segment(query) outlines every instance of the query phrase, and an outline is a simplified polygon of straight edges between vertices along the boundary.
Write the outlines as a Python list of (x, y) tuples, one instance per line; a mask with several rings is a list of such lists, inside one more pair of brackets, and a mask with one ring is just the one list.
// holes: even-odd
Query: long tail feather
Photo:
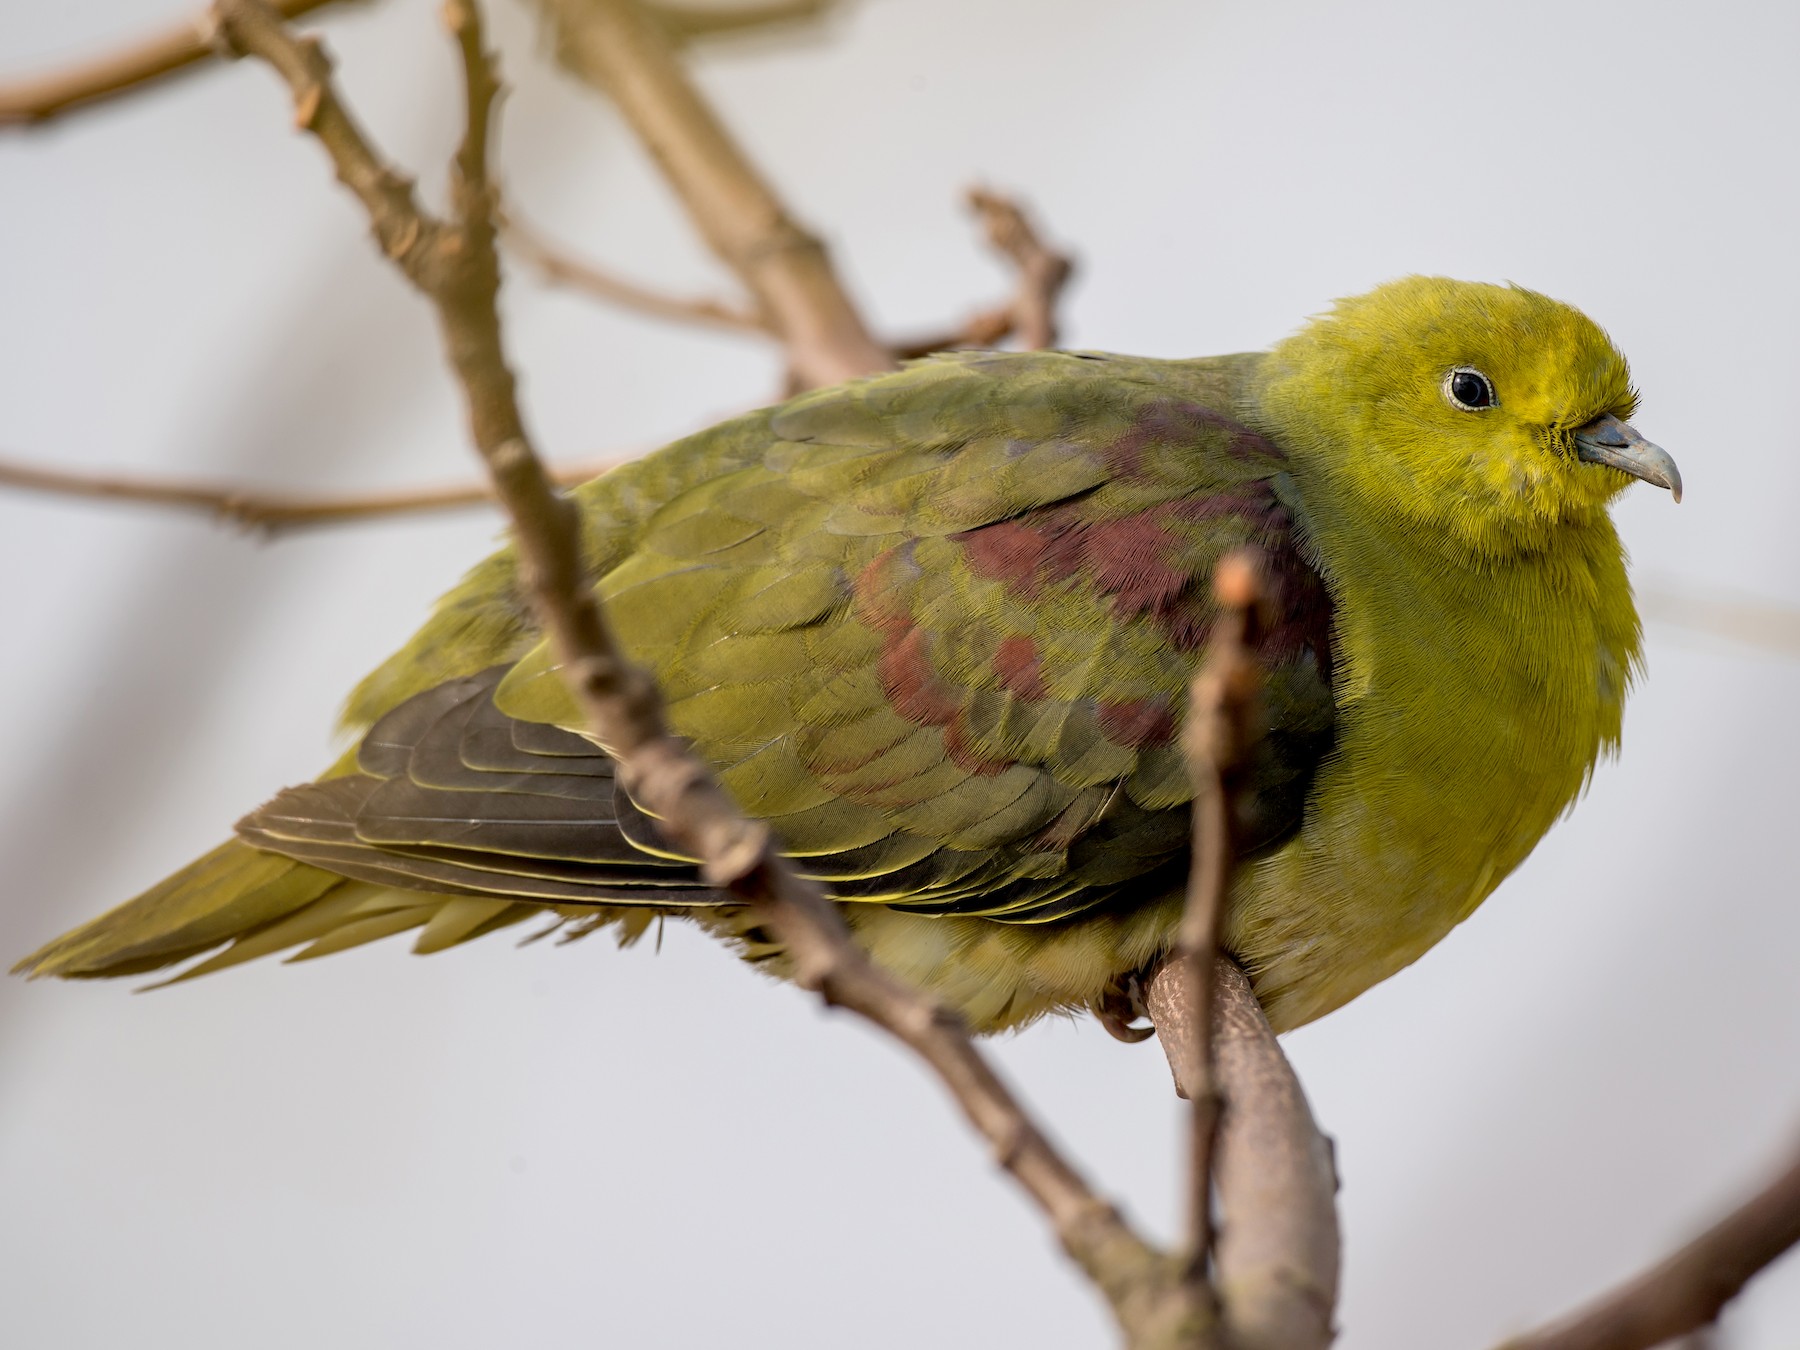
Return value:
[(70, 978), (100, 978), (142, 973), (174, 964), (283, 918), (345, 883), (341, 876), (233, 841), (223, 845), (134, 898), (49, 943), (14, 966), (15, 973)]
[[(414, 950), (422, 955), (441, 951), (544, 912), (537, 904), (400, 889), (347, 878), (233, 841), (198, 860), (145, 893), (57, 939), (17, 964), (14, 970), (34, 977), (99, 978), (142, 974), (172, 966), (212, 950), (213, 954), (149, 988), (160, 988), (293, 948), (302, 948), (290, 960), (310, 959), (414, 928), (423, 928)], [(620, 913), (581, 908), (579, 915)]]

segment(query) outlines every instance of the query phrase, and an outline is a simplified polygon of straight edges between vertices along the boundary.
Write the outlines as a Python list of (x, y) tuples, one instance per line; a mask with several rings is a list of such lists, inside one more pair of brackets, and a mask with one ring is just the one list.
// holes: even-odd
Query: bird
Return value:
[[(1235, 799), (1222, 949), (1242, 965), (1276, 1031), (1319, 1018), (1415, 960), (1475, 909), (1567, 811), (1620, 739), (1624, 701), (1642, 666), (1641, 629), (1610, 504), (1636, 479), (1682, 494), (1675, 461), (1629, 424), (1639, 402), (1624, 356), (1579, 310), (1525, 288), (1412, 275), (1337, 303), (1264, 352), (1163, 360), (1092, 352), (955, 351), (793, 398), (689, 436), (574, 489), (589, 577), (628, 653), (659, 680), (673, 724), (804, 874), (819, 879), (869, 957), (990, 1033), (1089, 1009), (1113, 1025), (1121, 994), (1172, 946), (1181, 911), (1194, 791), (1179, 745), (1187, 690), (1218, 608), (1208, 580), (1224, 556), (1248, 548), (1265, 586), (1261, 728)], [(432, 953), (529, 920), (568, 939), (606, 929), (627, 944), (669, 918), (690, 918), (776, 977), (790, 972), (780, 943), (663, 838), (584, 727), (529, 607), (514, 552), (504, 547), (468, 572), (406, 644), (353, 689), (342, 717), (355, 745), (319, 779), (283, 790), (238, 822), (233, 839), (131, 900), (50, 942), (15, 968), (37, 977), (196, 976), (286, 950), (306, 960), (416, 929), (415, 951)]]

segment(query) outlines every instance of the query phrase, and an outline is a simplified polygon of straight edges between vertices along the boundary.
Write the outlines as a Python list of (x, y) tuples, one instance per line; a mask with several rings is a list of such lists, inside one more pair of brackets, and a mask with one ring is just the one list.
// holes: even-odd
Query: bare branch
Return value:
[(660, 0), (651, 0), (644, 8), (667, 32), (672, 41), (679, 43), (719, 36), (727, 36), (816, 21), (838, 7), (838, 0), (775, 0), (771, 3), (722, 7), (689, 5)]
[(782, 941), (799, 982), (887, 1028), (931, 1065), (1008, 1170), (1046, 1214), (1067, 1250), (1105, 1292), (1135, 1342), (1172, 1346), (1188, 1325), (1169, 1261), (1141, 1240), (1060, 1155), (980, 1054), (957, 1018), (871, 964), (855, 947), (839, 914), (817, 885), (800, 877), (776, 851), (768, 827), (744, 817), (703, 764), (667, 728), (655, 682), (622, 656), (586, 578), (576, 509), (553, 489), (525, 434), (501, 340), (485, 146), (495, 81), (472, 0), (449, 0), (445, 13), (463, 51), (471, 118), (452, 192), (458, 218), (449, 224), (424, 216), (407, 193), (374, 190), (386, 172), (332, 90), (322, 53), (288, 33), (259, 0), (219, 0), (223, 27), (237, 47), (270, 63), (290, 85), (302, 122), (329, 151), (340, 179), (357, 191), (388, 254), (435, 306), (450, 358), (466, 397), (473, 437), (514, 526), (515, 542), (530, 597), (589, 729), (619, 759), (621, 779), (677, 846), (700, 859), (707, 880), (738, 895)]
[[(67, 111), (92, 106), (186, 70), (217, 55), (212, 44), (212, 21), (208, 15), (201, 15), (108, 54), (59, 70), (0, 86), (0, 126), (41, 124)], [(336, 0), (280, 0), (274, 7), (284, 18), (296, 18), (331, 4)]]
[(800, 226), (751, 163), (678, 62), (666, 32), (635, 0), (539, 0), (555, 27), (563, 60), (576, 74), (606, 90), (657, 162), (710, 247), (740, 277), (786, 348), (798, 385), (812, 388), (892, 368), (894, 356), (872, 336), (843, 286), (821, 241)]
[[(126, 475), (55, 470), (16, 461), (0, 460), (0, 485), (67, 496), (108, 499), (197, 510), (249, 531), (271, 535), (306, 526), (354, 522), (492, 503), (492, 488), (485, 479), (425, 487), (359, 493), (295, 494), (207, 483)], [(625, 457), (555, 465), (550, 471), (553, 481), (568, 485), (583, 483), (617, 466)]]
[(895, 354), (902, 360), (918, 359), (935, 353), (965, 348), (985, 348), (997, 346), (1013, 333), (1015, 318), (1014, 304), (1007, 303), (974, 312), (956, 328), (898, 341), (894, 346)]
[[(994, 346), (1018, 332), (1022, 346), (1035, 349), (1054, 345), (1057, 336), (1056, 309), (1074, 266), (1068, 257), (1046, 245), (1018, 202), (978, 188), (969, 192), (969, 205), (978, 215), (990, 244), (1007, 258), (1019, 274), (1018, 292), (1011, 300), (974, 312), (957, 328), (896, 343), (893, 353), (903, 360), (956, 348)], [(716, 299), (675, 297), (642, 286), (579, 259), (515, 218), (502, 223), (506, 246), (543, 272), (550, 281), (579, 289), (599, 299), (661, 318), (778, 336), (754, 311)]]
[(751, 310), (713, 299), (669, 296), (604, 271), (590, 263), (576, 258), (512, 215), (503, 222), (503, 238), (507, 248), (538, 268), (549, 282), (570, 287), (602, 301), (664, 319), (726, 328), (771, 337), (769, 327)]
[(968, 203), (981, 220), (991, 245), (1008, 258), (1019, 272), (1019, 289), (1012, 304), (1014, 332), (1023, 348), (1033, 350), (1055, 347), (1058, 339), (1057, 307), (1062, 291), (1074, 272), (1071, 258), (1049, 247), (1039, 235), (1018, 202), (978, 186), (968, 192)]
[(979, 187), (968, 191), (968, 204), (981, 221), (989, 243), (1007, 258), (1020, 275), (1016, 295), (1006, 302), (977, 311), (955, 329), (897, 343), (894, 349), (905, 360), (959, 347), (993, 347), (1016, 333), (1025, 349), (1040, 349), (1055, 346), (1058, 334), (1056, 311), (1063, 291), (1074, 270), (1070, 257), (1048, 247), (1017, 202)]
[(1183, 742), (1194, 791), (1192, 814), (1193, 857), (1186, 901), (1174, 955), (1185, 964), (1193, 1017), (1181, 1079), (1191, 1104), (1188, 1281), (1197, 1293), (1210, 1294), (1209, 1265), (1212, 1249), (1212, 1154), (1220, 1107), (1212, 1060), (1213, 975), (1233, 855), (1229, 778), (1255, 735), (1251, 724), (1261, 673), (1250, 647), (1252, 616), (1260, 595), (1254, 560), (1236, 553), (1220, 561), (1212, 582), (1220, 609), (1203, 662), (1191, 684)]
[[(1339, 1276), (1340, 1238), (1335, 1204), (1336, 1180), (1330, 1143), (1317, 1127), (1302, 1088), (1241, 969), (1221, 956), (1214, 972), (1213, 1055), (1216, 1086), (1223, 1103), (1213, 1174), (1220, 1205), (1220, 1225), (1214, 1251), (1214, 1284), (1232, 1350), (1320, 1350), (1329, 1344)], [(1199, 1026), (1187, 962), (1171, 955), (1151, 974), (1144, 999), (1184, 1095), (1193, 1095), (1181, 1068), (1193, 1058), (1187, 1041)]]
[[(1195, 791), (1193, 814), (1194, 858), (1176, 948), (1149, 978), (1147, 1004), (1182, 1093), (1192, 1102), (1187, 1286), (1196, 1300), (1216, 1298), (1232, 1350), (1314, 1350), (1329, 1345), (1337, 1282), (1339, 1246), (1331, 1152), (1312, 1119), (1305, 1098), (1242, 971), (1218, 952), (1233, 855), (1233, 806), (1243, 766), (1259, 731), (1257, 701), (1263, 674), (1253, 652), (1261, 586), (1254, 557), (1237, 553), (1221, 561), (1213, 580), (1220, 609), (1206, 657), (1192, 684), (1183, 739)], [(1215, 1182), (1226, 1221), (1215, 1235), (1212, 1211)]]
[(1755, 1275), (1800, 1242), (1800, 1161), (1800, 1156), (1753, 1197), (1677, 1252), (1562, 1322), (1506, 1343), (1504, 1350), (1646, 1350), (1710, 1325)]

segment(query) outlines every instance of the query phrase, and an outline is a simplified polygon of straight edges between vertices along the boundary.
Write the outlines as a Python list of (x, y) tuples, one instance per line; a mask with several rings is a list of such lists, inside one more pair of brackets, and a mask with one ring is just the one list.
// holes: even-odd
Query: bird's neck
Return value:
[[(1265, 914), (1279, 894), (1288, 945), (1269, 936), (1266, 981), (1278, 1002), (1283, 988), (1307, 991), (1281, 1017), (1294, 1023), (1325, 1012), (1415, 958), (1469, 914), (1519, 863), (1580, 792), (1598, 758), (1618, 744), (1625, 697), (1639, 654), (1639, 631), (1620, 548), (1609, 523), (1567, 530), (1554, 547), (1478, 568), (1450, 563), (1439, 549), (1303, 496), (1295, 506), (1334, 601), (1333, 692), (1338, 712), (1337, 754), (1320, 770), (1300, 837), (1249, 881), (1245, 911)], [(1290, 951), (1358, 952), (1336, 972)], [(1255, 932), (1230, 935), (1255, 960), (1265, 959)]]
[(1543, 718), (1544, 736), (1579, 727), (1584, 761), (1616, 741), (1627, 685), (1640, 657), (1640, 628), (1617, 535), (1607, 518), (1561, 527), (1546, 546), (1501, 557), (1459, 554), (1386, 520), (1359, 519), (1342, 504), (1308, 501), (1302, 509), (1308, 539), (1326, 576), (1337, 613), (1337, 653), (1351, 688), (1399, 702), (1514, 698)]

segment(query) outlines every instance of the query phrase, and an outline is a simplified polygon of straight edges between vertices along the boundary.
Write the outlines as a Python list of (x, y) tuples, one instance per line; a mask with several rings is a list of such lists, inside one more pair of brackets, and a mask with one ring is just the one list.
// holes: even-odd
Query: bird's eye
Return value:
[(1479, 410), (1495, 406), (1497, 400), (1492, 383), (1484, 374), (1472, 368), (1463, 367), (1452, 370), (1446, 378), (1444, 388), (1451, 401), (1460, 408), (1467, 410)]

